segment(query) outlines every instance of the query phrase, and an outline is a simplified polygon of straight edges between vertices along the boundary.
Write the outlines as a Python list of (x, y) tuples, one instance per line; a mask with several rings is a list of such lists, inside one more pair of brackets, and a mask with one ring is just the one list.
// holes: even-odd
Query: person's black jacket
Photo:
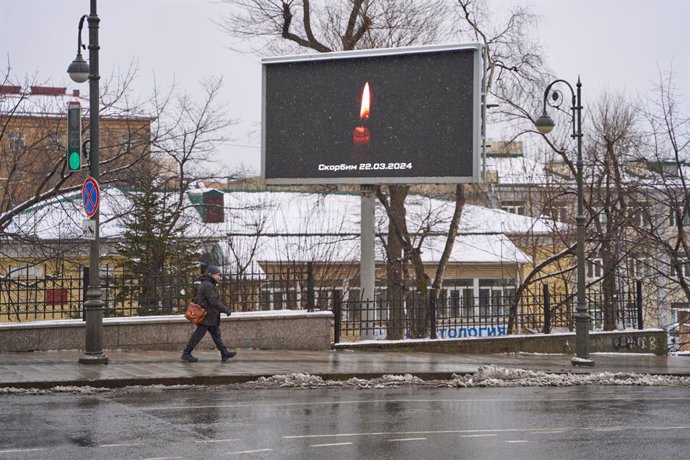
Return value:
[(207, 311), (203, 324), (209, 326), (218, 326), (220, 322), (220, 314), (223, 313), (230, 314), (230, 309), (220, 302), (216, 289), (216, 281), (210, 274), (204, 274), (198, 279), (201, 283), (197, 292), (196, 298), (196, 303), (206, 309)]

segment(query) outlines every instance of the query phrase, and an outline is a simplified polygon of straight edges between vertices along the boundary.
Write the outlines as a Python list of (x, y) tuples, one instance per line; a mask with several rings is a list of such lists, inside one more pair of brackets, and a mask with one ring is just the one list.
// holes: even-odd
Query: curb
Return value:
[[(248, 383), (262, 378), (269, 378), (278, 374), (253, 374), (251, 375), (219, 375), (180, 377), (123, 378), (118, 378), (95, 380), (69, 380), (6, 382), (1, 384), (0, 388), (35, 389), (51, 389), (57, 387), (85, 387), (117, 389), (132, 386), (175, 386), (180, 385), (211, 386)], [(315, 373), (309, 374), (327, 381), (344, 381), (355, 378), (364, 380), (377, 379), (389, 375), (411, 375), (424, 381), (441, 380), (451, 380), (456, 376), (474, 374), (480, 366), (477, 369), (451, 372), (369, 372)], [(535, 371), (539, 371), (551, 374), (590, 374), (595, 372), (590, 369), (562, 369), (528, 369)]]

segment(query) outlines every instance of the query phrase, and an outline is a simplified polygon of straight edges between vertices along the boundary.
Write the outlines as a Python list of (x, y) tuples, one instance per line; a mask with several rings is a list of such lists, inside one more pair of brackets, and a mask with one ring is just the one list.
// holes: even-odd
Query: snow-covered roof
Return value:
[[(218, 241), (226, 259), (240, 264), (276, 261), (327, 261), (350, 262), (360, 260), (360, 196), (355, 194), (327, 194), (264, 191), (258, 192), (234, 191), (224, 193), (225, 219), (220, 223), (203, 223), (200, 214), (190, 200), (184, 212), (185, 220), (190, 223), (186, 233), (187, 237), (213, 239)], [(526, 263), (530, 260), (509, 238), (510, 234), (550, 233), (554, 224), (550, 220), (533, 218), (472, 205), (465, 205), (456, 242), (451, 257), (451, 262), (498, 263)], [(48, 201), (16, 217), (7, 229), (7, 233), (18, 233), (47, 240), (81, 238), (84, 215), (80, 193), (75, 193)], [(413, 234), (420, 232), (414, 239), (418, 245), (422, 230), (429, 230), (422, 243), (422, 259), (426, 262), (436, 262), (443, 251), (445, 236), (455, 203), (411, 195), (407, 202), (408, 229)], [(125, 225), (120, 216), (127, 213), (131, 206), (130, 195), (119, 188), (107, 187), (101, 191), (100, 210), (100, 238), (120, 239), (124, 233)], [(376, 231), (383, 239), (387, 229), (387, 220), (384, 209), (376, 203)], [(385, 260), (381, 239), (377, 237), (377, 260)], [(202, 194), (204, 190), (195, 190), (190, 193)]]
[[(226, 232), (231, 233), (254, 233), (259, 230), (263, 233), (360, 233), (360, 196), (356, 194), (325, 194), (290, 192), (259, 192), (233, 191), (225, 194), (226, 220)], [(549, 219), (528, 217), (465, 203), (459, 228), (460, 233), (486, 234), (491, 233), (516, 234), (550, 234), (556, 224)], [(418, 196), (409, 196), (406, 202), (407, 223), (410, 234), (427, 230), (431, 232), (447, 232), (455, 206), (454, 202)], [(377, 200), (375, 210), (378, 233), (386, 233), (388, 220), (384, 210)]]
[[(90, 104), (89, 97), (81, 95), (79, 90), (72, 90), (71, 94), (65, 87), (44, 87), (36, 86), (28, 88), (22, 88), (14, 86), (0, 86), (0, 116), (11, 115), (17, 117), (65, 117), (68, 103), (78, 103), (82, 108), (82, 116), (87, 116)], [(111, 105), (99, 114), (101, 118), (140, 119), (151, 119), (145, 113)]]
[[(225, 255), (232, 265), (247, 260), (250, 254), (258, 262), (308, 262), (357, 263), (360, 258), (360, 237), (353, 235), (313, 235), (291, 236), (286, 235), (244, 236), (230, 236), (223, 242)], [(530, 259), (504, 234), (493, 234), (491, 235), (461, 235), (456, 240), (449, 261), (453, 263), (529, 263)], [(435, 236), (424, 238), (421, 248), (421, 255), (423, 263), (433, 263), (439, 260), (446, 242), (445, 237)], [(376, 261), (385, 261), (385, 250), (379, 238), (375, 242)]]

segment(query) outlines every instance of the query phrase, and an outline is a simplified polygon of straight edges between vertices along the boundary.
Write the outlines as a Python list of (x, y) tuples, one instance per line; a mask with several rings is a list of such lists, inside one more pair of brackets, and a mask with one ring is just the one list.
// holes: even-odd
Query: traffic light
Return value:
[(67, 163), (69, 171), (76, 171), (81, 170), (82, 166), (81, 137), (81, 108), (78, 102), (69, 102), (67, 110), (68, 133), (67, 138)]

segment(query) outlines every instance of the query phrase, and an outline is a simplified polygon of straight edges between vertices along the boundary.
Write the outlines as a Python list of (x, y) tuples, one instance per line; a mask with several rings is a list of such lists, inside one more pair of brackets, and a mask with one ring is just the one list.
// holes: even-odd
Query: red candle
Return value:
[(366, 123), (368, 121), (370, 113), (370, 94), (369, 83), (365, 82), (362, 92), (360, 114), (360, 125), (355, 128), (353, 132), (353, 141), (354, 145), (353, 150), (353, 160), (355, 163), (368, 162), (368, 147), (371, 137), (370, 130), (367, 128)]

